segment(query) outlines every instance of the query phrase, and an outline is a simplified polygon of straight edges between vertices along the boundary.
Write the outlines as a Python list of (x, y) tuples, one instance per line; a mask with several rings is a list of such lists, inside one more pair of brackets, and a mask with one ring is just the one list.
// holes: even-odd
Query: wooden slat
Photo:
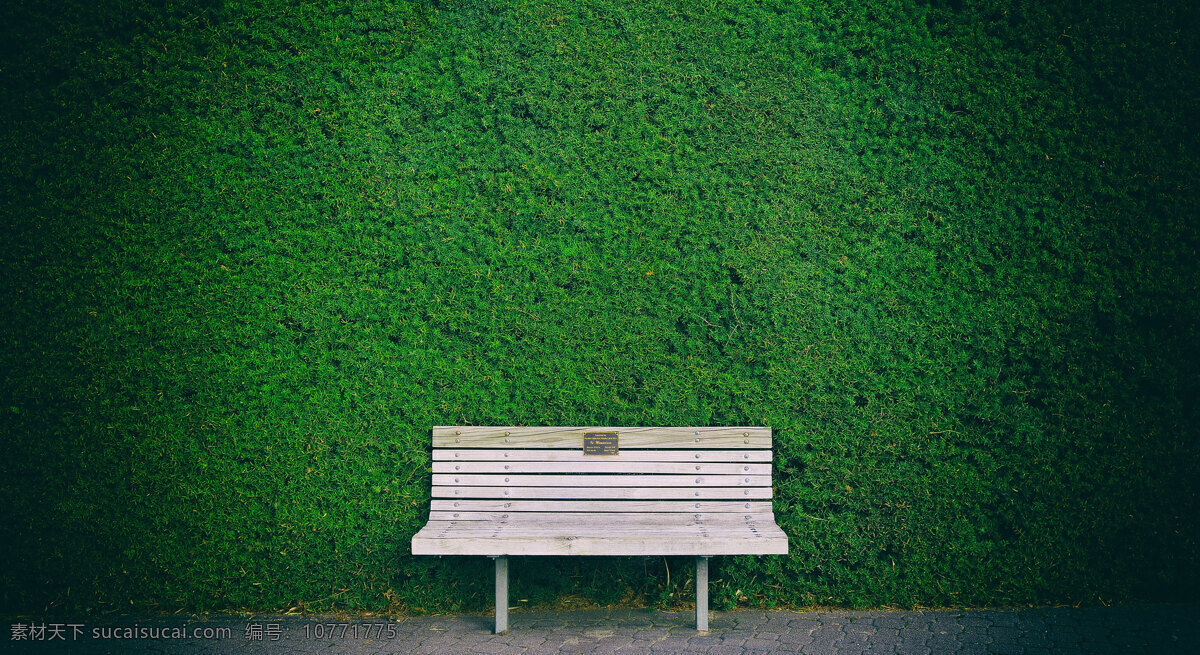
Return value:
[(587, 456), (578, 450), (554, 449), (514, 449), (510, 450), (496, 449), (459, 449), (433, 448), (433, 461), (536, 461), (559, 462), (725, 462), (772, 462), (772, 450), (700, 450), (696, 451), (680, 450), (657, 451), (653, 450), (623, 450), (616, 456)]
[(475, 521), (510, 524), (525, 523), (535, 523), (541, 526), (557, 526), (564, 529), (581, 525), (590, 521), (601, 522), (614, 528), (635, 524), (657, 526), (670, 523), (689, 525), (702, 524), (718, 528), (722, 526), (742, 526), (752, 523), (756, 525), (774, 523), (773, 513), (752, 513), (747, 510), (740, 513), (720, 512), (705, 513), (697, 510), (690, 512), (571, 512), (469, 511), (461, 510), (435, 510), (430, 513), (429, 521)]
[(744, 487), (740, 488), (710, 487), (603, 487), (590, 489), (574, 487), (528, 487), (438, 486), (434, 485), (431, 490), (433, 498), (462, 499), (470, 498), (487, 499), (530, 499), (534, 498), (555, 499), (639, 499), (643, 500), (672, 499), (724, 499), (747, 500), (772, 498), (772, 489), (768, 487)]
[(529, 462), (507, 461), (483, 462), (448, 462), (434, 461), (433, 473), (497, 473), (504, 474), (533, 473), (600, 473), (623, 474), (645, 473), (650, 474), (718, 475), (771, 475), (771, 464), (727, 463), (585, 461), (583, 462)]
[(471, 537), (483, 534), (502, 535), (507, 538), (528, 536), (609, 537), (614, 539), (643, 537), (696, 536), (703, 538), (739, 535), (750, 539), (783, 533), (768, 514), (747, 520), (739, 517), (714, 518), (710, 521), (698, 521), (688, 515), (668, 514), (656, 520), (647, 514), (573, 514), (575, 520), (558, 522), (530, 520), (484, 521), (432, 521), (417, 535), (423, 537), (454, 538)]
[(546, 500), (449, 500), (433, 499), (431, 503), (431, 512), (473, 512), (496, 513), (551, 512), (571, 513), (592, 512), (618, 512), (693, 513), (768, 514), (772, 512), (772, 503), (760, 501), (694, 501), (587, 500), (566, 501)]
[(787, 536), (773, 524), (756, 527), (758, 532), (735, 533), (711, 531), (703, 526), (689, 526), (674, 528), (661, 528), (655, 533), (641, 533), (616, 536), (611, 530), (607, 535), (554, 533), (539, 535), (492, 536), (495, 531), (477, 529), (473, 532), (460, 531), (460, 527), (474, 522), (451, 522), (435, 521), (428, 524), (412, 540), (413, 555), (602, 555), (641, 556), (764, 554), (788, 554)]
[(769, 475), (606, 475), (599, 474), (563, 475), (533, 475), (443, 474), (433, 473), (432, 484), (436, 486), (456, 485), (461, 486), (555, 486), (589, 488), (614, 486), (627, 487), (631, 486), (646, 487), (739, 487), (768, 486), (772, 483)]
[[(697, 521), (689, 515), (666, 514), (656, 520), (650, 514), (572, 514), (573, 520), (559, 522), (517, 519), (487, 522), (471, 521), (430, 521), (418, 536), (427, 537), (434, 533), (442, 538), (474, 536), (481, 533), (502, 534), (508, 537), (561, 535), (567, 537), (597, 536), (618, 539), (623, 537), (696, 535), (703, 537), (741, 535), (747, 538), (757, 538), (782, 533), (770, 515), (758, 515), (748, 519), (716, 515), (709, 521)], [(710, 526), (721, 525), (720, 530)]]
[(583, 435), (588, 432), (617, 432), (619, 436), (619, 448), (690, 449), (706, 448), (725, 449), (769, 449), (771, 445), (771, 429), (764, 427), (545, 427), (523, 426), (434, 426), (432, 435), (433, 447), (438, 448), (546, 448), (581, 449)]
[(467, 538), (485, 536), (497, 538), (548, 537), (572, 538), (595, 537), (605, 537), (617, 540), (643, 537), (706, 538), (738, 536), (747, 539), (764, 538), (774, 524), (767, 522), (715, 523), (711, 525), (701, 521), (686, 523), (679, 522), (671, 523), (643, 521), (633, 522), (584, 523), (571, 525), (563, 524), (558, 525), (524, 521), (514, 522), (484, 521), (430, 521), (430, 526), (446, 525), (439, 538)]
[(785, 536), (752, 540), (736, 537), (715, 537), (707, 539), (667, 537), (622, 539), (598, 537), (567, 539), (551, 537), (532, 537), (501, 539), (487, 537), (428, 539), (413, 538), (412, 553), (416, 555), (543, 556), (695, 556), (788, 554), (788, 543)]

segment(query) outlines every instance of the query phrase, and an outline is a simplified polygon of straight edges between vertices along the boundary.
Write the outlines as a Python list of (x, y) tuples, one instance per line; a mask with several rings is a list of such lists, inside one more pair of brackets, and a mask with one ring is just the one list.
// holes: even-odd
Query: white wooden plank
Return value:
[(441, 525), (440, 536), (473, 536), (477, 533), (512, 536), (557, 534), (573, 536), (613, 536), (690, 534), (697, 529), (702, 536), (718, 532), (724, 535), (742, 535), (748, 538), (758, 538), (763, 530), (777, 529), (772, 512), (734, 514), (724, 513), (610, 512), (484, 512), (434, 511), (428, 525)]
[(434, 448), (468, 448), (472, 447), (493, 448), (548, 448), (581, 449), (584, 434), (590, 432), (617, 432), (619, 436), (619, 448), (672, 448), (769, 449), (771, 445), (771, 429), (766, 427), (633, 427), (499, 426), (435, 426), (431, 434)]
[(698, 475), (771, 475), (771, 464), (730, 463), (650, 462), (585, 461), (581, 462), (520, 462), (516, 461), (472, 462), (434, 461), (432, 469), (434, 473), (614, 473), (630, 474), (635, 473)]
[(553, 486), (586, 488), (615, 486), (622, 487), (638, 486), (645, 487), (739, 487), (768, 486), (772, 483), (769, 475), (606, 475), (599, 474), (563, 475), (533, 475), (443, 474), (433, 473), (432, 484), (438, 486), (456, 485), (463, 486)]
[(602, 530), (630, 525), (643, 525), (653, 527), (676, 525), (689, 525), (699, 522), (718, 524), (744, 525), (751, 522), (774, 524), (774, 515), (770, 511), (753, 513), (747, 510), (739, 513), (719, 512), (633, 512), (623, 511), (599, 512), (533, 511), (529, 512), (509, 511), (494, 511), (472, 512), (455, 510), (433, 510), (439, 514), (460, 515), (452, 518), (431, 518), (430, 521), (450, 521), (472, 515), (491, 517), (494, 521), (520, 525), (553, 526), (557, 529), (568, 529), (596, 527)]
[(612, 530), (620, 530), (624, 525), (635, 522), (625, 516), (645, 517), (642, 521), (650, 525), (658, 526), (671, 521), (680, 521), (690, 525), (701, 523), (712, 526), (735, 525), (745, 525), (748, 520), (763, 523), (774, 523), (774, 516), (770, 511), (752, 513), (746, 509), (741, 512), (700, 512), (699, 508), (691, 511), (630, 513), (620, 507), (611, 512), (572, 513), (564, 512), (506, 510), (502, 512), (492, 511), (469, 511), (458, 509), (430, 511), (429, 521), (533, 522), (548, 525), (581, 525), (588, 522), (603, 522)]
[(756, 539), (782, 532), (769, 516), (747, 520), (739, 520), (714, 518), (711, 522), (682, 518), (687, 515), (671, 515), (656, 521), (643, 514), (627, 514), (618, 520), (615, 515), (588, 515), (576, 515), (578, 521), (557, 522), (532, 520), (484, 521), (430, 521), (427, 525), (429, 531), (424, 536), (435, 534), (439, 538), (465, 538), (483, 535), (503, 536), (507, 538), (527, 536), (608, 537), (616, 540), (641, 537), (705, 538), (738, 536), (747, 539)]
[(595, 461), (644, 462), (772, 462), (772, 450), (621, 450), (617, 456), (597, 456), (583, 455), (579, 449), (468, 449), (434, 448), (432, 452), (433, 461), (502, 461), (591, 462)]
[(759, 500), (772, 498), (772, 487), (737, 487), (600, 487), (594, 488), (562, 487), (551, 487), (455, 486), (451, 485), (439, 486), (435, 484), (432, 488), (432, 498), (461, 499), (475, 498), (480, 499), (624, 499), (658, 500), (676, 499), (711, 500), (722, 499)]
[[(438, 538), (463, 538), (484, 537), (503, 538), (538, 537), (561, 537), (565, 538), (606, 537), (616, 540), (623, 539), (650, 538), (703, 539), (719, 537), (727, 538), (736, 537), (749, 540), (762, 538), (768, 528), (765, 524), (753, 531), (746, 526), (722, 525), (710, 525), (703, 523), (667, 525), (639, 524), (622, 524), (618, 526), (590, 525), (561, 526), (519, 522), (513, 523), (482, 521), (451, 521), (447, 534)], [(430, 524), (436, 526), (447, 522), (435, 521)]]
[(474, 555), (495, 556), (512, 555), (651, 556), (702, 555), (747, 555), (788, 554), (788, 539), (781, 533), (754, 539), (736, 537), (682, 538), (670, 536), (627, 538), (611, 537), (518, 537), (498, 539), (489, 537), (433, 538), (415, 536), (412, 541), (412, 554), (417, 555)]
[(772, 503), (760, 501), (696, 501), (586, 500), (449, 500), (433, 499), (431, 503), (431, 511), (453, 511), (502, 513), (507, 512), (663, 512), (702, 513), (763, 514), (772, 513)]

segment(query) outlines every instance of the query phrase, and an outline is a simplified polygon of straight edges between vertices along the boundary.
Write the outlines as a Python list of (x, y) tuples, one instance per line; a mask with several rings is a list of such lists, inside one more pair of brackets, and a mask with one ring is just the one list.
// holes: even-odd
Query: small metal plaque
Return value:
[(615, 456), (619, 454), (619, 441), (617, 432), (590, 432), (583, 435), (583, 454), (586, 456)]

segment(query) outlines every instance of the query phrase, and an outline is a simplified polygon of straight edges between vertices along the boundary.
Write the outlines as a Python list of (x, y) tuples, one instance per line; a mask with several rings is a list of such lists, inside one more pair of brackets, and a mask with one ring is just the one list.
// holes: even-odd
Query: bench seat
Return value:
[(549, 513), (525, 512), (518, 514), (463, 513), (459, 519), (431, 520), (412, 540), (413, 555), (480, 555), (487, 556), (520, 555), (709, 556), (743, 554), (787, 554), (787, 538), (770, 515), (650, 513)]
[(496, 633), (507, 630), (508, 556), (693, 556), (696, 563), (696, 629), (707, 631), (707, 582), (709, 557), (721, 555), (780, 555), (788, 553), (788, 537), (776, 524), (771, 501), (773, 495), (771, 429), (762, 427), (544, 427), (438, 426), (433, 429), (430, 521), (411, 540), (413, 555), (482, 555), (495, 559)]

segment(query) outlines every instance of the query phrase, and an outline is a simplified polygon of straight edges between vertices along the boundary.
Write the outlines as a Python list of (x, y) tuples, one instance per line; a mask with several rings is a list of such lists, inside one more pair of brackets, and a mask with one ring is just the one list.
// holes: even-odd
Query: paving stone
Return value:
[(1040, 629), (1031, 629), (1023, 632), (1020, 639), (1020, 643), (1027, 648), (1051, 648), (1054, 644), (1054, 640), (1052, 639), (1048, 630), (1042, 628)]
[(1007, 641), (997, 641), (990, 645), (988, 652), (997, 655), (1021, 655), (1025, 649), (1015, 642)]
[(957, 621), (966, 628), (978, 626), (989, 626), (993, 624), (992, 617), (993, 613), (986, 610), (977, 610), (975, 611), (964, 611), (957, 614)]
[(895, 643), (899, 641), (901, 633), (900, 629), (886, 628), (876, 628), (871, 634), (870, 639), (871, 643), (881, 642), (882, 643)]
[(922, 643), (905, 641), (897, 645), (895, 652), (899, 655), (930, 655), (933, 651), (928, 647)]
[(735, 628), (742, 629), (751, 629), (766, 622), (770, 616), (769, 612), (758, 610), (748, 610), (744, 612), (733, 612), (725, 613), (733, 620)]
[(935, 653), (953, 653), (960, 649), (963, 643), (958, 640), (957, 635), (939, 634), (931, 635), (924, 644)]
[(689, 646), (689, 642), (688, 638), (679, 636), (670, 636), (654, 642), (650, 645), (651, 651), (680, 652), (687, 650)]
[(866, 648), (869, 643), (868, 634), (858, 631), (852, 630), (844, 633), (842, 637), (838, 639), (834, 642), (835, 647), (841, 650), (861, 650)]
[(958, 640), (965, 645), (978, 645), (985, 646), (995, 642), (994, 638), (988, 635), (986, 631), (981, 629), (973, 628), (965, 630), (957, 636)]
[(878, 628), (902, 629), (910, 627), (911, 623), (911, 619), (898, 614), (896, 615), (876, 618), (872, 623)]
[(797, 617), (786, 615), (778, 615), (776, 616), (769, 616), (766, 621), (756, 626), (755, 631), (764, 631), (779, 632), (789, 627), (791, 620)]
[(1046, 612), (1044, 616), (1045, 622), (1048, 626), (1052, 626), (1057, 628), (1066, 627), (1075, 628), (1079, 623), (1077, 615), (1070, 610), (1065, 608), (1055, 608)]
[(812, 634), (811, 649), (821, 652), (836, 652), (836, 648), (835, 644), (844, 638), (844, 634), (840, 629), (841, 626), (834, 626), (830, 625), (818, 630)]
[(599, 653), (606, 653), (613, 652), (619, 649), (628, 647), (635, 641), (631, 636), (623, 635), (614, 635), (599, 640), (591, 644), (593, 651)]
[(519, 655), (527, 651), (529, 649), (523, 647), (519, 647), (502, 644), (488, 644), (481, 647), (481, 652), (493, 653), (497, 655)]
[(1012, 611), (993, 611), (985, 613), (993, 626), (1016, 627), (1018, 622), (1017, 613)]
[(759, 649), (760, 650), (770, 650), (778, 647), (779, 643), (777, 639), (773, 638), (764, 638), (757, 635), (744, 640), (743, 647), (749, 650)]
[(936, 634), (940, 633), (951, 634), (956, 634), (960, 633), (964, 630), (964, 626), (955, 619), (943, 617), (939, 617), (929, 624), (930, 633)]
[(788, 629), (795, 631), (810, 631), (818, 629), (825, 625), (820, 619), (814, 618), (795, 618), (788, 622)]
[(741, 645), (725, 644), (720, 644), (701, 648), (701, 652), (713, 655), (742, 655), (745, 649)]
[(807, 630), (789, 630), (780, 634), (778, 640), (782, 644), (790, 644), (794, 645), (803, 644), (809, 644), (813, 642), (813, 635)]
[(689, 640), (689, 643), (701, 647), (723, 645), (728, 644), (727, 638), (740, 644), (744, 639), (729, 638), (730, 635), (714, 633), (710, 630), (710, 634), (694, 636)]
[(1018, 628), (1014, 626), (1009, 626), (993, 625), (987, 629), (986, 634), (997, 642), (1006, 641), (1016, 642), (1022, 636), (1022, 631)]

